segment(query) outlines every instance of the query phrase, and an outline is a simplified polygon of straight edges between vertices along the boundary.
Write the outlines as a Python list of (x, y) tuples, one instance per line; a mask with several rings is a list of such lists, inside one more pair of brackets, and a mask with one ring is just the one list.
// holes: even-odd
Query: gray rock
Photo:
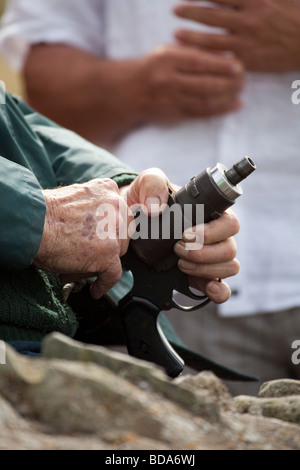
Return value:
[(300, 424), (300, 396), (296, 396), (269, 398), (260, 398), (244, 396), (239, 396), (235, 398), (238, 410), (242, 413), (249, 413), (253, 415), (263, 416), (271, 418), (276, 418), (288, 422)]
[(192, 391), (197, 394), (208, 397), (212, 400), (218, 405), (220, 409), (227, 411), (234, 409), (234, 402), (230, 393), (228, 389), (224, 383), (219, 379), (215, 375), (215, 374), (209, 371), (205, 371), (200, 374), (192, 375), (184, 375), (176, 379), (175, 378), (175, 383), (180, 386), (188, 389)]
[(92, 362), (110, 370), (120, 377), (124, 378), (144, 390), (155, 392), (192, 411), (196, 414), (215, 422), (219, 421), (219, 403), (208, 394), (199, 394), (197, 388), (186, 387), (184, 382), (171, 381), (162, 369), (145, 361), (139, 361), (129, 356), (119, 352), (113, 351), (103, 347), (83, 344), (66, 337), (60, 334), (56, 333), (46, 338), (43, 345), (43, 355), (47, 358), (62, 358), (73, 361), (88, 362)]
[(258, 394), (259, 397), (281, 397), (295, 395), (300, 395), (300, 381), (289, 379), (281, 379), (263, 383), (261, 387)]
[(272, 449), (300, 449), (300, 435), (299, 418), (299, 395), (275, 398), (231, 397), (223, 382), (210, 372), (205, 372), (191, 376), (184, 376), (175, 380), (170, 380), (160, 368), (108, 349), (82, 344), (55, 333), (45, 340), (43, 358), (22, 357), (7, 346), (6, 365), (0, 366), (0, 449), (93, 449), (106, 450), (159, 449), (163, 450)]
[(235, 402), (238, 410), (242, 413), (248, 413), (254, 415), (276, 418), (288, 422), (300, 424), (300, 381), (289, 379), (282, 379), (271, 381), (262, 384), (257, 397), (240, 396), (235, 398)]

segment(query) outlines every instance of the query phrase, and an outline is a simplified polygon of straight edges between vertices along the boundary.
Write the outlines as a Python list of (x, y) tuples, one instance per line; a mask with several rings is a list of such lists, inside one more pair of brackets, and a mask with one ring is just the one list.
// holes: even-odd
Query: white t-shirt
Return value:
[[(248, 154), (257, 164), (258, 170), (242, 183), (244, 194), (233, 208), (241, 221), (241, 231), (237, 238), (239, 247), (238, 255), (241, 265), (240, 274), (228, 280), (234, 294), (231, 299), (220, 307), (220, 314), (225, 315), (253, 314), (258, 311), (270, 312), (300, 306), (300, 107), (292, 103), (292, 82), (300, 77), (300, 72), (280, 74), (248, 74), (246, 87), (242, 96), (244, 104), (243, 110), (220, 117), (187, 121), (178, 125), (162, 126), (152, 125), (130, 132), (114, 150), (115, 155), (139, 171), (151, 166), (161, 167), (174, 183), (185, 184), (191, 177), (219, 161), (228, 167)], [(16, 68), (20, 68), (30, 44), (40, 42), (64, 42), (98, 55), (114, 59), (124, 59), (140, 56), (149, 52), (158, 45), (173, 42), (173, 31), (186, 22), (175, 17), (171, 11), (177, 0), (86, 0), (82, 2), (75, 0), (11, 0), (3, 22), (0, 40), (2, 51)], [(188, 23), (193, 28), (197, 27), (192, 23)]]

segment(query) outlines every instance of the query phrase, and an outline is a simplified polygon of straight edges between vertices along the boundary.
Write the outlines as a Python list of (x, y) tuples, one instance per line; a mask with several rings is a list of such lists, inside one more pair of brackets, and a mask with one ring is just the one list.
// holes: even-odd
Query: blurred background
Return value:
[[(4, 81), (5, 82), (7, 91), (12, 92), (10, 93), (15, 93), (22, 96), (23, 95), (22, 86), (21, 80), (18, 74), (13, 71), (8, 65), (4, 58), (0, 55), (0, 80)], [(0, 0), (0, 19), (2, 15), (2, 14), (4, 10), (6, 1), (4, 0)]]

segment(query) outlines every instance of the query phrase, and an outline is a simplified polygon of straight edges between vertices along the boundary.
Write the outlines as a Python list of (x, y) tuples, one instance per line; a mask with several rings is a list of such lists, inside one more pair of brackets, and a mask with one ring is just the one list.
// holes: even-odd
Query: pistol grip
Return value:
[(153, 303), (141, 298), (133, 297), (121, 307), (121, 316), (124, 328), (128, 353), (134, 357), (154, 363), (164, 368), (168, 376), (175, 378), (183, 371), (184, 365), (183, 361), (173, 349), (165, 337), (158, 324), (158, 316), (160, 311)]

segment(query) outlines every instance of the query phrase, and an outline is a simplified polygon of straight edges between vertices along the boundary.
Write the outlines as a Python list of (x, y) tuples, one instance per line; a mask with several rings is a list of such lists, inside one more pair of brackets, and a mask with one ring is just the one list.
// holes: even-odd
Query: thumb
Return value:
[(151, 215), (157, 215), (163, 211), (168, 201), (169, 193), (168, 189), (169, 185), (169, 182), (167, 177), (162, 170), (156, 168), (152, 168), (142, 172), (129, 188), (127, 194), (128, 206), (137, 204), (142, 206), (143, 210), (145, 209), (147, 213), (151, 213)]

